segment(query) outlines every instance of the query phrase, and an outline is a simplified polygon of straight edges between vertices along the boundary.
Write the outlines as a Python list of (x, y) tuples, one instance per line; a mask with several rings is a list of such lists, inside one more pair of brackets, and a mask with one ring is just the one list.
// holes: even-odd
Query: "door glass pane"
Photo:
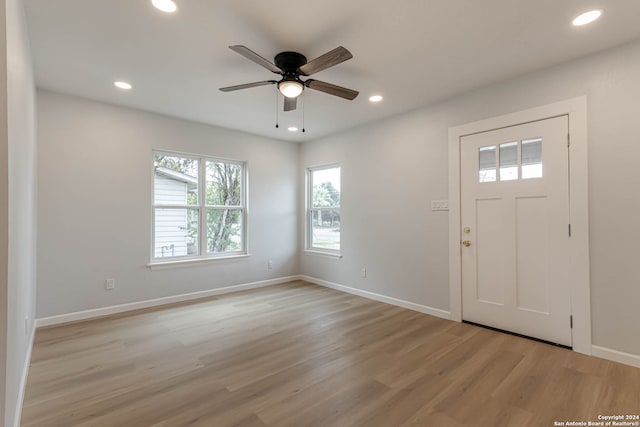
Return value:
[(198, 205), (198, 160), (194, 159), (160, 154), (155, 154), (154, 159), (154, 203), (157, 205), (161, 204), (166, 205)]
[(312, 189), (312, 207), (340, 207), (340, 167), (339, 167), (316, 170), (311, 171)]
[(517, 180), (518, 178), (517, 150), (518, 146), (518, 142), (510, 142), (508, 143), (500, 144), (500, 181)]
[(522, 170), (522, 179), (539, 178), (543, 176), (542, 151), (542, 139), (540, 138), (522, 140), (521, 156)]
[(326, 210), (312, 210), (312, 229), (311, 246), (317, 248), (325, 249), (340, 250), (340, 211), (336, 210)]
[(242, 209), (207, 209), (207, 253), (219, 253), (241, 251), (243, 247), (242, 240)]
[(160, 258), (175, 257), (193, 255), (198, 255), (199, 250), (198, 239), (198, 209), (188, 208), (155, 208), (154, 246), (154, 258)]
[(209, 205), (219, 206), (223, 205), (228, 206), (240, 206), (241, 202), (241, 192), (242, 166), (238, 164), (206, 161), (206, 204)]
[(481, 147), (479, 150), (479, 183), (490, 182), (496, 182), (496, 145), (493, 146)]

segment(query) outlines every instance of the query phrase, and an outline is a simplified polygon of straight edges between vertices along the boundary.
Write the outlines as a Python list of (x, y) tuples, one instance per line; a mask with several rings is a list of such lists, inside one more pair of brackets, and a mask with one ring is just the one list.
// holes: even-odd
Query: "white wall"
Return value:
[[(37, 194), (36, 179), (37, 158), (35, 132), (35, 91), (29, 44), (22, 2), (18, 0), (6, 0), (2, 8), (6, 13), (6, 85), (6, 126), (0, 126), (8, 144), (0, 149), (0, 158), (6, 157), (1, 170), (6, 172), (7, 182), (0, 181), (0, 187), (6, 188), (7, 203), (2, 203), (3, 209), (7, 207), (8, 221), (0, 226), (0, 233), (7, 232), (7, 263), (6, 278), (6, 300), (1, 312), (6, 313), (6, 376), (4, 384), (4, 425), (14, 425), (20, 414), (21, 397), (29, 355), (35, 314), (36, 256), (36, 198)], [(5, 243), (0, 237), (0, 242), (4, 247)], [(0, 194), (0, 201), (5, 199)], [(5, 81), (2, 75), (0, 81)]]
[[(253, 282), (297, 274), (297, 230), (292, 226), (297, 220), (297, 185), (298, 145), (140, 111), (39, 90), (38, 94), (39, 182), (39, 217), (37, 314), (42, 317)], [(249, 184), (249, 227), (248, 248), (251, 256), (246, 258), (151, 271), (145, 266), (150, 262), (151, 228), (152, 149), (218, 156), (248, 162)], [(103, 286), (105, 278), (115, 278), (116, 290), (106, 292)], [(266, 270), (269, 258), (274, 261), (272, 270)]]
[[(640, 355), (640, 323), (637, 318), (640, 295), (640, 267), (636, 242), (640, 240), (640, 203), (638, 163), (640, 159), (640, 134), (637, 128), (640, 97), (640, 41), (619, 48), (472, 92), (443, 103), (302, 145), (300, 176), (306, 167), (326, 163), (341, 162), (343, 167), (342, 198), (343, 258), (339, 260), (305, 254), (301, 255), (301, 273), (336, 283), (382, 294), (448, 311), (448, 221), (446, 212), (431, 212), (430, 200), (447, 198), (447, 135), (449, 127), (542, 105), (582, 95), (588, 96), (590, 236), (593, 344)], [(360, 267), (367, 267), (367, 279), (360, 279)]]
[(6, 0), (0, 0), (0, 423), (4, 426), (6, 401), (6, 367), (7, 355), (8, 289), (8, 237), (9, 233), (8, 222), (8, 192), (9, 187), (8, 158), (7, 86), (7, 82), (6, 9)]

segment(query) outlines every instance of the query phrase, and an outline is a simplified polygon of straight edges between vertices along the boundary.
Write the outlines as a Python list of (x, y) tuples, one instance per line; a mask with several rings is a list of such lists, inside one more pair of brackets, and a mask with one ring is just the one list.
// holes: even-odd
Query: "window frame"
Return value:
[[(305, 205), (305, 252), (314, 253), (342, 258), (342, 214), (341, 210), (342, 200), (342, 168), (340, 163), (335, 163), (325, 164), (306, 168), (306, 181), (305, 186), (306, 190)], [(340, 238), (339, 249), (332, 249), (313, 246), (313, 211), (338, 211), (340, 214)], [(338, 206), (324, 207), (313, 207), (313, 172), (335, 168), (339, 168), (340, 190), (340, 197)]]
[[(150, 262), (148, 266), (173, 264), (244, 257), (248, 256), (248, 162), (220, 157), (186, 153), (174, 151), (158, 150), (152, 150), (151, 159), (151, 229)], [(162, 155), (196, 160), (198, 164), (198, 203), (194, 205), (157, 204), (155, 200), (155, 159), (156, 155)], [(198, 253), (194, 255), (185, 255), (165, 257), (155, 257), (156, 225), (156, 210), (161, 208), (176, 209), (196, 209), (198, 213)], [(219, 253), (208, 253), (207, 248), (207, 232), (206, 228), (207, 214), (208, 209), (225, 210), (240, 210), (241, 232), (241, 248), (238, 250)], [(231, 206), (219, 205), (208, 205), (206, 198), (207, 173), (206, 168), (207, 162), (213, 162), (237, 165), (241, 167), (240, 204)]]

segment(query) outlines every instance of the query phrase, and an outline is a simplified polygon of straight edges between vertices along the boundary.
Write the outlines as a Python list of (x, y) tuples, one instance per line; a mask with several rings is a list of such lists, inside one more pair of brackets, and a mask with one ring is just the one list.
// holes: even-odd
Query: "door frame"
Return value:
[(574, 351), (590, 355), (592, 351), (591, 340), (591, 323), (588, 208), (587, 122), (587, 100), (586, 95), (559, 102), (449, 128), (448, 136), (449, 196), (449, 277), (450, 299), (450, 320), (462, 322), (462, 306), (461, 211), (460, 146), (462, 137), (494, 130), (566, 115), (568, 116), (570, 140), (569, 165), (569, 192), (571, 235), (570, 244), (571, 280), (569, 284), (573, 320), (572, 339)]

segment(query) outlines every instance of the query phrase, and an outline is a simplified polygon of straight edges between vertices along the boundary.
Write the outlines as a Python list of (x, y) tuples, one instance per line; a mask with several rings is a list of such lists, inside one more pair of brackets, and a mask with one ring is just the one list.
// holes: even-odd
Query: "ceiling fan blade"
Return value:
[(315, 90), (323, 92), (346, 99), (351, 100), (355, 99), (360, 92), (353, 90), (317, 80), (310, 79), (305, 82), (305, 86)]
[(282, 73), (282, 70), (270, 61), (249, 49), (245, 46), (241, 45), (234, 45), (229, 47), (230, 49), (237, 53), (254, 62), (275, 73), (280, 74)]
[(296, 98), (284, 97), (284, 111), (291, 111), (296, 109), (297, 107), (297, 96)]
[(351, 53), (345, 48), (340, 46), (311, 61), (299, 67), (298, 72), (302, 75), (308, 76), (343, 62), (353, 57)]
[(228, 92), (238, 90), (244, 89), (261, 86), (269, 85), (277, 83), (277, 81), (273, 80), (269, 80), (267, 81), (263, 81), (251, 83), (232, 86), (220, 88), (219, 90), (224, 92)]

